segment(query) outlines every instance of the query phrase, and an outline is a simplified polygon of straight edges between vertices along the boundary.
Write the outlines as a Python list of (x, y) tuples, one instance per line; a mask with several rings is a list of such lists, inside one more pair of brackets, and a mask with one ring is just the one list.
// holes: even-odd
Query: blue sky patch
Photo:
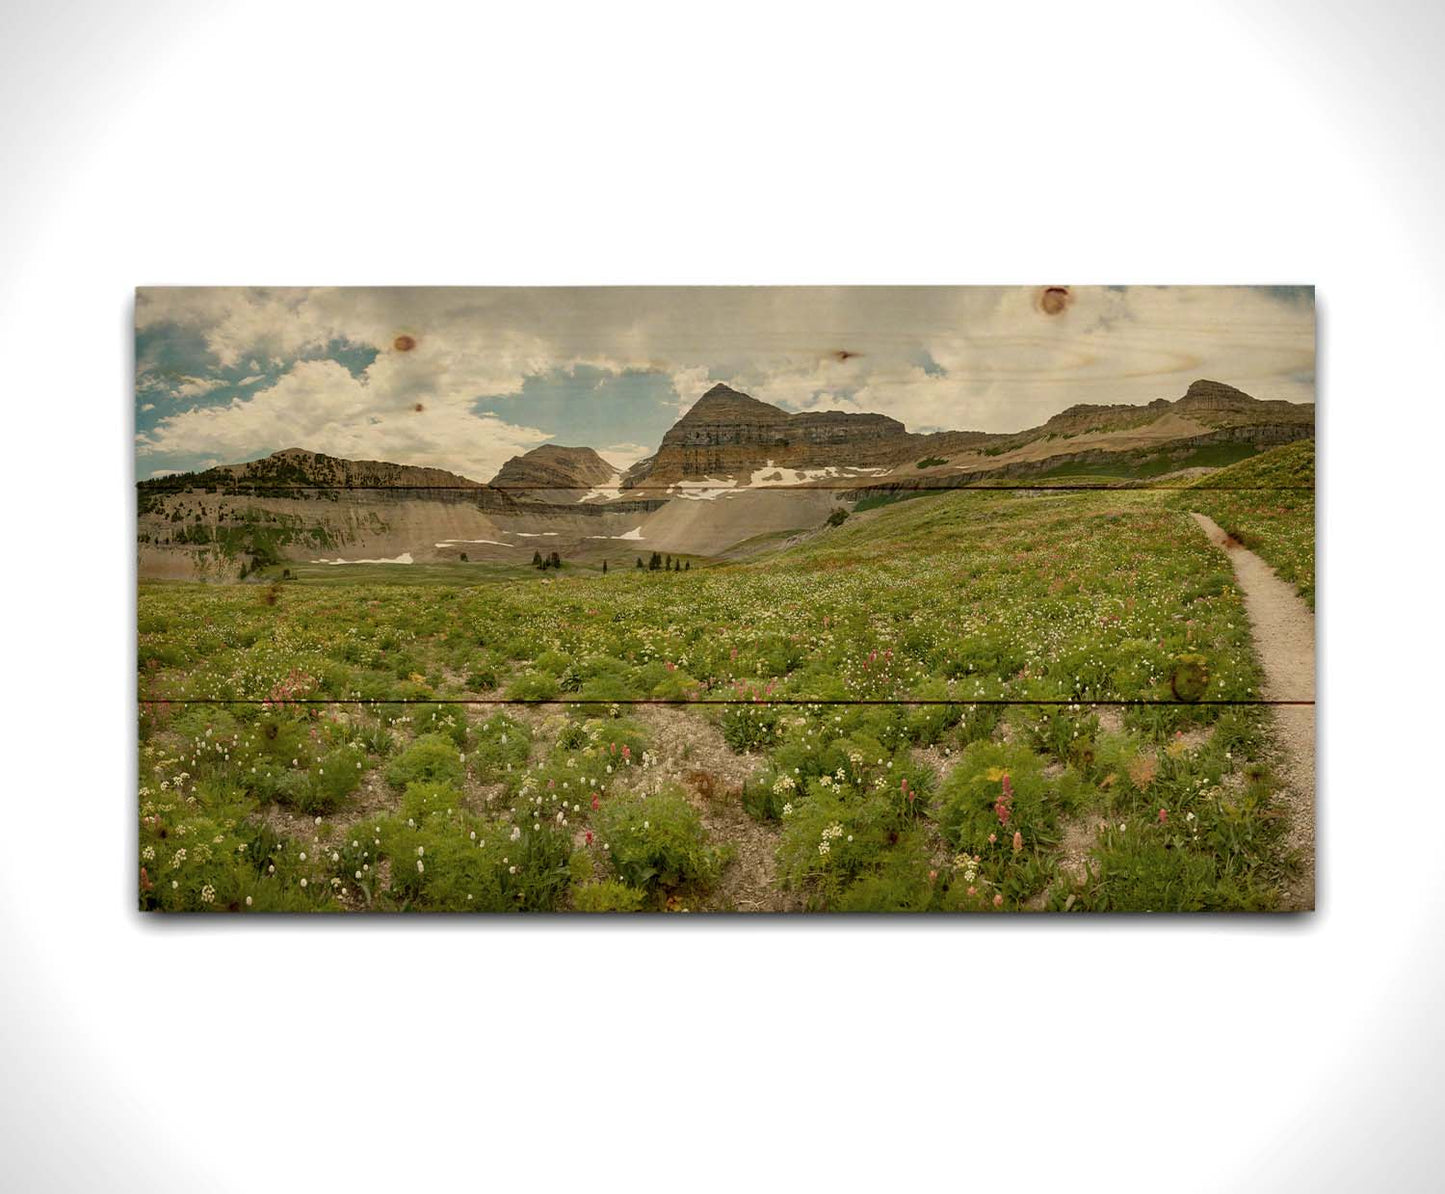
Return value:
[(598, 446), (620, 443), (655, 445), (679, 417), (679, 399), (668, 374), (640, 371), (613, 373), (581, 364), (570, 371), (561, 370), (528, 377), (518, 393), (480, 397), (472, 408), (476, 414), (492, 414), (512, 425), (536, 428), (553, 437), (557, 443), (569, 446)]

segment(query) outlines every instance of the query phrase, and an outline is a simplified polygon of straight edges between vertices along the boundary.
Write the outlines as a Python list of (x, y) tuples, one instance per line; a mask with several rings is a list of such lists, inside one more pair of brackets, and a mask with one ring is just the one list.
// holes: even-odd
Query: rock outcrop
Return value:
[(622, 481), (623, 487), (664, 487), (685, 479), (750, 477), (756, 471), (770, 467), (799, 469), (838, 466), (866, 467), (895, 463), (909, 455), (928, 438), (909, 434), (903, 424), (885, 415), (836, 411), (789, 413), (720, 383), (707, 391), (664, 436), (656, 454), (635, 464)]

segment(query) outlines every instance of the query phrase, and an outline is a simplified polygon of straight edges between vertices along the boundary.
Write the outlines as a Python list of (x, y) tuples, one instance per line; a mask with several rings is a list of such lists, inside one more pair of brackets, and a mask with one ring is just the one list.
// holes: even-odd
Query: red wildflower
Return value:
[(1001, 825), (1007, 825), (1011, 815), (1011, 807), (1013, 799), (1013, 793), (1009, 776), (1005, 773), (1002, 777), (1002, 793), (994, 806), (995, 813)]

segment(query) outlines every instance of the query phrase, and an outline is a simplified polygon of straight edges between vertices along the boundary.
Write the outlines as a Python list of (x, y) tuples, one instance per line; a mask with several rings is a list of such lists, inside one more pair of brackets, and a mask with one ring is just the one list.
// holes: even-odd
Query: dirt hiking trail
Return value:
[[(1315, 616), (1291, 585), (1281, 580), (1263, 560), (1226, 533), (1212, 520), (1199, 512), (1191, 514), (1211, 542), (1229, 555), (1251, 624), (1255, 646), (1264, 671), (1263, 696), (1269, 700), (1315, 700)], [(1270, 710), (1284, 757), (1285, 790), (1282, 796), (1289, 819), (1287, 846), (1299, 853), (1302, 869), (1283, 896), (1281, 908), (1287, 911), (1313, 910), (1315, 895), (1315, 845), (1314, 800), (1316, 765), (1315, 708), (1311, 705), (1277, 705)]]

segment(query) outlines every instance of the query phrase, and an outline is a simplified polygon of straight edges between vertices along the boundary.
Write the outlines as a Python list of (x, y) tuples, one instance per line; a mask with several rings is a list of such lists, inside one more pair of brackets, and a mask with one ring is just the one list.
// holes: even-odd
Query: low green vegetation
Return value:
[(900, 489), (885, 493), (869, 495), (857, 501), (852, 509), (855, 514), (909, 500), (933, 495), (934, 491), (926, 489)]
[(1219, 469), (1250, 458), (1258, 451), (1254, 444), (1247, 442), (1226, 442), (1170, 452), (1137, 454), (1097, 461), (1072, 461), (1036, 474), (1037, 479), (1094, 478), (1147, 480), (1188, 469), (1202, 468)]
[(1314, 441), (1310, 439), (1274, 448), (1233, 467), (1222, 469), (1195, 482), (1187, 493), (1178, 496), (1175, 504), (1207, 514), (1225, 531), (1266, 560), (1282, 578), (1295, 585), (1310, 607), (1314, 608), (1315, 578), (1315, 502)]
[[(1214, 701), (1254, 697), (1261, 680), (1228, 560), (1200, 535), (1176, 493), (963, 490), (915, 498), (748, 563), (673, 567), (562, 568), (550, 584), (457, 566), (467, 583), (417, 585), (405, 568), (359, 579), (320, 574), (277, 586), (143, 585), (139, 596), (140, 800), (140, 905), (170, 910), (671, 911), (764, 907), (844, 911), (1163, 910), (1270, 908), (1290, 875), (1263, 711)], [(629, 702), (682, 701), (681, 713)], [(1207, 700), (1174, 703), (1179, 684)]]

